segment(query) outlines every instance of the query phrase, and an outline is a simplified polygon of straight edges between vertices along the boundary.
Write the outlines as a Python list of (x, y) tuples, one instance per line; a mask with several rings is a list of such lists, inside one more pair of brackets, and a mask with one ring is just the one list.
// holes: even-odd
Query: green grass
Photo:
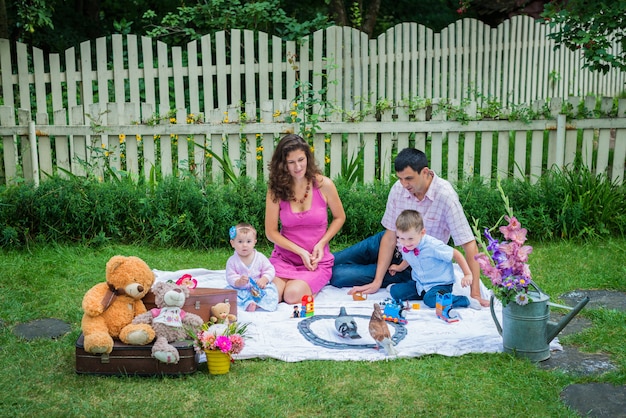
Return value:
[[(352, 417), (389, 416), (503, 416), (576, 417), (561, 401), (559, 395), (568, 384), (592, 381), (626, 384), (626, 311), (584, 309), (581, 314), (593, 322), (592, 328), (560, 339), (563, 344), (576, 345), (580, 351), (609, 353), (617, 371), (594, 377), (582, 377), (541, 369), (528, 361), (503, 354), (474, 354), (457, 357), (430, 356), (381, 362), (345, 362), (311, 361), (288, 363), (275, 360), (242, 360), (235, 363), (227, 376), (210, 376), (204, 368), (192, 375), (174, 378), (105, 377), (74, 374), (74, 344), (80, 332), (82, 294), (94, 284), (104, 280), (104, 265), (115, 254), (140, 256), (154, 269), (169, 270), (196, 267), (223, 269), (231, 249), (200, 251), (122, 246), (111, 246), (98, 249), (74, 246), (49, 246), (0, 253), (0, 369), (0, 416), (61, 417), (117, 416), (121, 417), (220, 416), (256, 416), (271, 417), (328, 416)], [(626, 291), (626, 238), (582, 244), (563, 242), (536, 245), (530, 261), (535, 281), (557, 302), (559, 294), (578, 289), (605, 289)], [(16, 324), (47, 317), (59, 318), (71, 324), (71, 332), (57, 339), (22, 340), (11, 332)]]

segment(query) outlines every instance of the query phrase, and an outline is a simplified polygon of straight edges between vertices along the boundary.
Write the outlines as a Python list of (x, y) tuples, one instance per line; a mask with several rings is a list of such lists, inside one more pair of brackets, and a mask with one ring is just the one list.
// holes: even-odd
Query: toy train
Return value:
[(402, 303), (402, 301), (397, 301), (393, 299), (389, 298), (384, 300), (381, 304), (383, 308), (383, 314), (382, 316), (384, 320), (391, 322), (403, 324), (407, 324), (408, 322), (406, 319), (406, 312), (409, 308)]

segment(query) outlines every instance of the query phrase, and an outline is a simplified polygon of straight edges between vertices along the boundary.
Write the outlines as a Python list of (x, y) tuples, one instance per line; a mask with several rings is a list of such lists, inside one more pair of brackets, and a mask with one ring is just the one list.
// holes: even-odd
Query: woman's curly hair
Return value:
[(294, 151), (299, 150), (303, 151), (307, 159), (307, 166), (305, 176), (308, 180), (312, 182), (313, 186), (317, 188), (316, 175), (322, 174), (313, 156), (309, 145), (301, 136), (294, 134), (288, 134), (279, 141), (269, 164), (269, 183), (268, 187), (274, 200), (279, 199), (287, 202), (295, 197), (292, 188), (292, 179), (286, 162), (288, 154)]

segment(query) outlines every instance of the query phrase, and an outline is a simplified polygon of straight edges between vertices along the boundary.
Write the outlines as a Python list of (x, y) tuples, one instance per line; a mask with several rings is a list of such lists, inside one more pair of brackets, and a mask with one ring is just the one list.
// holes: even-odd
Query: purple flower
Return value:
[(489, 231), (486, 227), (484, 231), (484, 236), (487, 238), (488, 242), (487, 250), (491, 252), (497, 251), (498, 247), (498, 240), (494, 239), (489, 232)]

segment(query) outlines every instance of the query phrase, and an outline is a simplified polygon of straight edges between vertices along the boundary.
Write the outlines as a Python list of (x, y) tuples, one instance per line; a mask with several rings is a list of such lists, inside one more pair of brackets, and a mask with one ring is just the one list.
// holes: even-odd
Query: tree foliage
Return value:
[(308, 21), (300, 21), (293, 17), (287, 15), (282, 8), (279, 0), (263, 0), (257, 1), (235, 0), (205, 0), (192, 5), (179, 7), (174, 11), (166, 13), (161, 19), (153, 10), (148, 10), (142, 17), (148, 22), (147, 29), (147, 34), (152, 37), (162, 38), (169, 43), (178, 44), (199, 38), (205, 34), (222, 30), (237, 29), (248, 29), (256, 31), (261, 31), (288, 39), (296, 39), (331, 24), (325, 15), (318, 14)]
[[(581, 0), (570, 0), (568, 1), (554, 1), (547, 5), (543, 15), (555, 31), (548, 36), (556, 41), (558, 47), (565, 46), (571, 50), (582, 49), (585, 61), (584, 67), (606, 73), (612, 68), (617, 68), (626, 72), (626, 0), (597, 1)], [(621, 45), (617, 51), (612, 48), (614, 41)]]
[(84, 41), (116, 33), (154, 36), (171, 45), (178, 45), (203, 35), (233, 28), (257, 30), (286, 39), (297, 39), (333, 24), (354, 27), (363, 31), (373, 38), (399, 23), (406, 22), (418, 22), (438, 32), (461, 16), (457, 12), (457, 0), (345, 0), (310, 0), (304, 3), (285, 0), (132, 0), (125, 2), (114, 0), (38, 0), (12, 1), (0, 0), (0, 37), (37, 47), (47, 52), (61, 52)]

